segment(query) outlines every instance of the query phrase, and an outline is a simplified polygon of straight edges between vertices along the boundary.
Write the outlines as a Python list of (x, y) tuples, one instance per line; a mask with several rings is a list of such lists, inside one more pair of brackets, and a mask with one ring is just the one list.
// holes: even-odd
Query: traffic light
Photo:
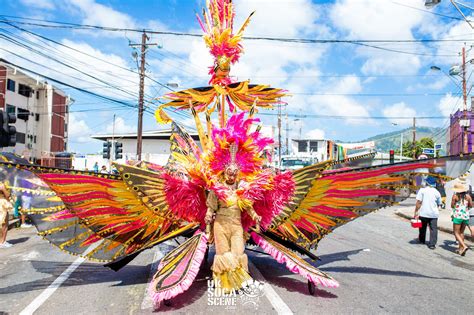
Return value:
[(107, 141), (104, 143), (103, 144), (103, 158), (108, 159), (110, 159), (111, 147), (111, 142)]
[(394, 164), (394, 150), (390, 150), (389, 152), (390, 164)]
[(0, 147), (16, 146), (16, 127), (9, 124), (13, 124), (16, 122), (16, 118), (15, 114), (5, 112), (5, 111), (1, 110), (0, 114), (0, 118), (1, 122), (0, 123), (1, 127), (0, 134)]
[(123, 152), (123, 144), (119, 142), (116, 142), (115, 145), (115, 159), (120, 159), (124, 156), (122, 154)]

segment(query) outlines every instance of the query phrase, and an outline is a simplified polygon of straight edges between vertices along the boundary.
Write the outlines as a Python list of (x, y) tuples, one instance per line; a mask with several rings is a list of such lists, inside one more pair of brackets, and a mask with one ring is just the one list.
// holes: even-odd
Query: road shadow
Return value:
[(310, 260), (306, 260), (311, 264), (316, 265), (319, 267), (333, 262), (340, 261), (350, 261), (350, 257), (358, 254), (364, 251), (364, 249), (357, 249), (355, 250), (348, 251), (342, 252), (340, 252), (329, 254), (318, 256), (319, 260), (316, 264), (312, 263)]
[(463, 279), (454, 278), (448, 277), (437, 277), (429, 276), (417, 273), (397, 270), (392, 270), (375, 268), (365, 267), (330, 267), (326, 268), (320, 268), (325, 272), (353, 273), (368, 274), (373, 274), (382, 275), (403, 277), (424, 278), (428, 279), (449, 280), (462, 281)]
[[(113, 286), (126, 286), (147, 283), (151, 264), (143, 266), (133, 265), (128, 265), (117, 272), (115, 272), (99, 264), (89, 263), (84, 263), (79, 266), (61, 286), (67, 287), (103, 283), (114, 283)], [(44, 278), (0, 288), (0, 294), (24, 292), (39, 290), (44, 290), (70, 266), (71, 262), (39, 261), (33, 260), (29, 262), (37, 272), (51, 275)]]
[(415, 239), (411, 240), (407, 243), (414, 245), (426, 245), (426, 243), (421, 243), (418, 239)]
[(28, 239), (29, 241), (29, 237), (20, 237), (22, 238), (10, 239), (9, 238), (8, 242), (14, 245), (22, 243), (27, 241)]
[[(433, 279), (448, 280), (453, 280), (460, 281), (461, 279), (446, 277), (435, 277), (417, 273), (398, 270), (383, 269), (366, 267), (336, 267), (324, 266), (333, 262), (342, 261), (350, 261), (352, 256), (356, 255), (364, 251), (364, 249), (359, 249), (336, 253), (319, 256), (320, 260), (316, 264), (307, 258), (307, 262), (324, 272), (330, 273), (348, 273), (371, 274), (390, 276)], [(265, 280), (270, 284), (287, 290), (291, 292), (298, 292), (302, 294), (309, 294), (306, 280), (302, 278), (296, 279), (289, 277), (293, 274), (283, 265), (279, 264), (270, 257), (262, 255), (256, 255), (251, 257), (252, 261), (260, 271), (264, 272)], [(315, 295), (322, 298), (337, 298), (338, 296), (322, 287), (316, 286), (316, 291)], [(264, 271), (272, 270), (271, 275)]]

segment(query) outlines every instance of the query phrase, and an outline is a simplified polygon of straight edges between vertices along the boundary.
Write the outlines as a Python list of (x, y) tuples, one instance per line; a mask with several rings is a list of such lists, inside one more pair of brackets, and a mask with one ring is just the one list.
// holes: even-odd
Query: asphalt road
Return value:
[[(405, 221), (394, 215), (394, 209), (389, 208), (367, 216), (340, 228), (321, 242), (317, 254), (321, 260), (317, 263), (320, 269), (329, 273), (340, 282), (340, 287), (332, 289), (317, 287), (315, 296), (308, 294), (307, 283), (299, 276), (291, 273), (268, 256), (250, 252), (251, 270), (256, 279), (265, 282), (264, 295), (243, 306), (240, 295), (235, 298), (237, 309), (228, 306), (210, 305), (207, 280), (210, 275), (209, 264), (204, 264), (195, 282), (188, 291), (174, 299), (170, 306), (161, 305), (158, 311), (171, 314), (271, 314), (278, 313), (311, 314), (324, 312), (334, 314), (402, 313), (425, 314), (441, 313), (458, 314), (472, 313), (472, 293), (474, 289), (474, 250), (468, 251), (464, 258), (454, 253), (453, 235), (439, 233), (439, 245), (434, 251), (415, 243), (416, 231)], [(15, 246), (9, 249), (0, 249), (0, 314), (27, 314), (34, 310), (34, 314), (149, 314), (153, 312), (153, 307), (147, 298), (146, 289), (153, 262), (176, 244), (171, 242), (143, 253), (119, 272), (114, 272), (96, 263), (82, 262), (76, 257), (60, 252), (36, 235), (34, 229), (16, 229), (9, 232), (8, 238)], [(71, 270), (71, 264), (78, 269)]]

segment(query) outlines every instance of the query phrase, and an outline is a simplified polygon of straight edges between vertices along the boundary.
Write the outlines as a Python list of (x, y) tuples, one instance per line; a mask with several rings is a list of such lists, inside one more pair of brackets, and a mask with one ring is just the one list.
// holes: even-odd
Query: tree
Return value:
[[(434, 147), (434, 143), (433, 139), (428, 137), (425, 137), (415, 142), (416, 157), (420, 156), (422, 153), (422, 149), (425, 148), (432, 148)], [(404, 142), (403, 145), (403, 156), (411, 158), (413, 157), (413, 144), (410, 140), (410, 142)], [(396, 154), (400, 154), (400, 150), (396, 148), (395, 153)]]

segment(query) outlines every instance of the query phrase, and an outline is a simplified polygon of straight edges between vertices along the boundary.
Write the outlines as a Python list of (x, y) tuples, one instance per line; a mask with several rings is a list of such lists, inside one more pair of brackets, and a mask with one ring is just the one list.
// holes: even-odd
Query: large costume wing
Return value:
[(136, 196), (144, 204), (156, 214), (171, 220), (184, 220), (188, 222), (203, 222), (207, 208), (205, 204), (205, 192), (204, 188), (187, 177), (178, 173), (172, 174), (164, 170), (161, 172), (157, 172), (133, 166), (116, 164), (125, 184)]
[(155, 303), (159, 303), (163, 300), (167, 300), (187, 290), (191, 285), (197, 275), (200, 266), (205, 254), (207, 246), (207, 236), (203, 233), (198, 233), (176, 248), (171, 251), (161, 259), (158, 269), (154, 276), (149, 288), (150, 293)]
[(403, 196), (397, 193), (398, 189), (409, 185), (408, 176), (415, 173), (421, 169), (435, 169), (443, 166), (443, 159), (437, 159), (424, 162), (412, 162), (389, 166), (383, 166), (325, 174), (315, 179), (312, 166), (295, 171), (294, 176), (296, 187), (292, 202), (283, 210), (281, 214), (273, 219), (269, 232), (273, 233), (298, 245), (308, 249), (316, 245), (326, 235), (338, 227), (356, 218), (386, 206), (391, 205), (401, 200)]
[[(35, 209), (25, 210), (32, 216), (40, 234), (62, 250), (78, 255), (83, 255), (90, 245), (96, 243), (94, 250), (87, 252), (86, 258), (100, 261), (109, 262), (137, 252), (141, 250), (155, 245), (165, 240), (195, 228), (197, 224), (190, 224), (182, 220), (167, 217), (156, 211), (138, 198), (134, 191), (129, 189), (122, 176), (81, 172), (47, 168), (37, 166), (13, 165), (3, 164), (3, 169), (21, 169), (25, 172), (30, 171), (35, 173), (61, 200), (65, 206), (64, 210), (51, 208), (40, 212)], [(33, 202), (39, 198), (36, 194), (32, 196)]]

